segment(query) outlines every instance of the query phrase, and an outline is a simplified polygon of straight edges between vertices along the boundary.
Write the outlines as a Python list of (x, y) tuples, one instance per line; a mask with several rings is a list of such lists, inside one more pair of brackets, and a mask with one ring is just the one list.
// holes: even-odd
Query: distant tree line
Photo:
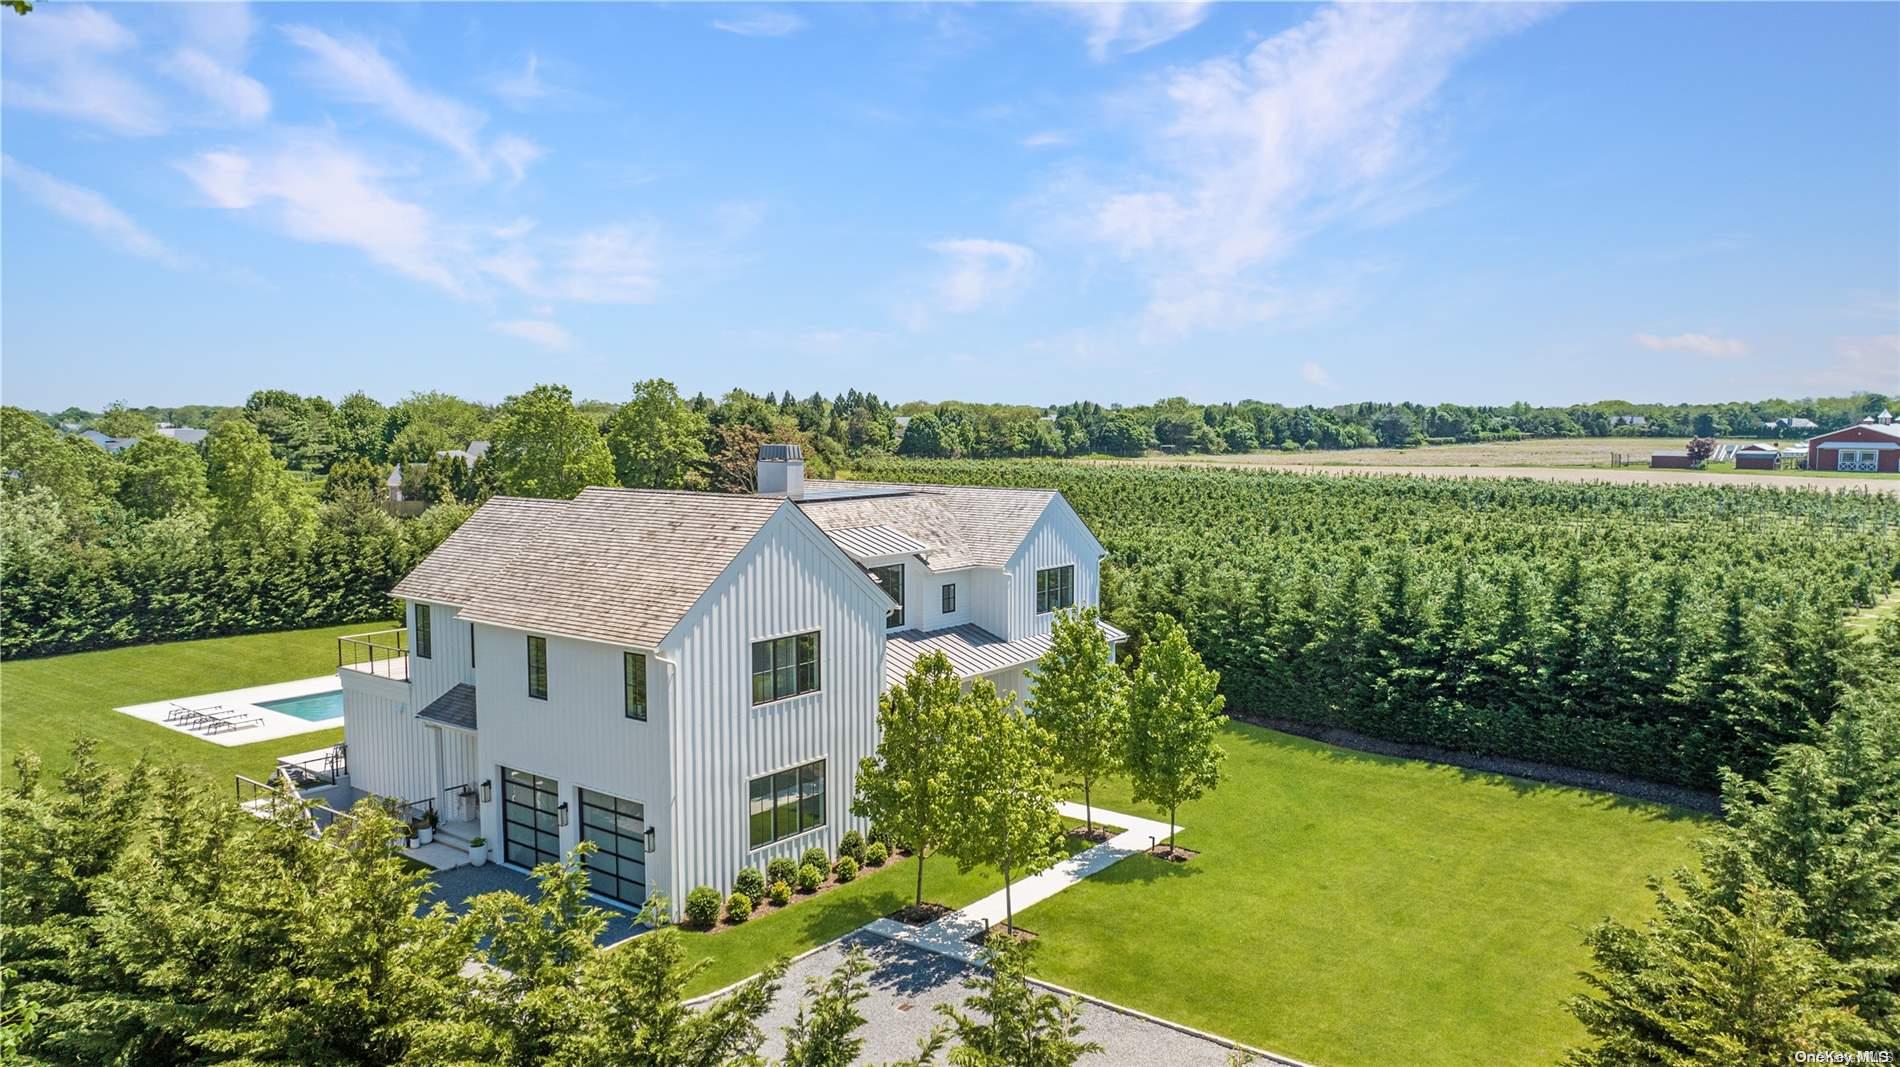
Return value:
[(878, 480), (1038, 486), (1059, 489), (1104, 542), (1103, 597), (1107, 616), (1133, 635), (1137, 656), (1157, 613), (1178, 619), (1219, 679), (1232, 713), (1339, 727), (1391, 740), (1617, 773), (1701, 789), (1715, 789), (1724, 766), (1758, 779), (1779, 745), (1811, 739), (1868, 660), (1843, 625), (1848, 611), (1872, 604), (1900, 582), (1900, 503), (1887, 496), (1743, 489), (1306, 476), (1224, 470), (941, 461), (861, 464), (852, 474)]

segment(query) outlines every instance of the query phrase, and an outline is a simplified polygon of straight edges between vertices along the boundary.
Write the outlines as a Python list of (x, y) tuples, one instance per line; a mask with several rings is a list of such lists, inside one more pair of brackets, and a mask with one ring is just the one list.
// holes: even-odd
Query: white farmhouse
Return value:
[(592, 488), (570, 501), (493, 498), (393, 589), (410, 606), (406, 629), (384, 652), (343, 657), (349, 783), (356, 791), (436, 806), (453, 836), (484, 835), (500, 860), (523, 869), (557, 858), (584, 838), (600, 846), (588, 863), (595, 893), (631, 906), (662, 890), (676, 906), (699, 883), (727, 890), (738, 870), (817, 846), (834, 855), (843, 832), (864, 826), (849, 814), (859, 760), (875, 751), (877, 697), (928, 650), (944, 651), (960, 675), (1026, 694), (1025, 670), (1046, 650), (1054, 611), (1098, 603), (1100, 543), (1057, 491), (806, 481), (797, 445), (765, 447), (755, 496)]

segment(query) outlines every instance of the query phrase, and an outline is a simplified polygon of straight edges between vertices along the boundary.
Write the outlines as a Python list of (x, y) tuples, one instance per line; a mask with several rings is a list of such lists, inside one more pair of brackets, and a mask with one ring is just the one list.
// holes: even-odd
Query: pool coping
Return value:
[[(234, 747), (338, 728), (344, 723), (342, 717), (311, 721), (260, 706), (261, 702), (316, 695), (341, 689), (341, 680), (335, 673), (321, 676), (119, 707), (113, 710), (200, 741), (224, 747)], [(166, 715), (176, 704), (192, 708), (221, 707), (263, 720), (257, 726), (206, 736), (164, 721)]]

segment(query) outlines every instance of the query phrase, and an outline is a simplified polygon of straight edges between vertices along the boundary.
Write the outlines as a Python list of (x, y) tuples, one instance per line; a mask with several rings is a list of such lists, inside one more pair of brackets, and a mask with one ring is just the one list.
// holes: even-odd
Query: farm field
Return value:
[(145, 751), (158, 761), (177, 763), (218, 788), (229, 789), (233, 773), (261, 777), (273, 768), (276, 756), (315, 749), (342, 740), (341, 727), (279, 740), (225, 748), (111, 710), (115, 707), (321, 675), (336, 670), (336, 637), (387, 627), (389, 623), (357, 623), (331, 627), (130, 647), (0, 663), (0, 745), (4, 745), (4, 778), (13, 780), (13, 754), (28, 747), (38, 752), (49, 778), (66, 765), (72, 738), (83, 733), (100, 739), (100, 759), (128, 765)]
[[(1208, 798), (1181, 808), (1181, 844), (1202, 853), (1184, 866), (1133, 856), (1022, 913), (1020, 923), (1039, 935), (1035, 972), (1061, 985), (1319, 1065), (1550, 1063), (1584, 1034), (1563, 1003), (1584, 988), (1574, 973), (1588, 961), (1578, 930), (1608, 915), (1639, 921), (1653, 906), (1643, 879), (1693, 862), (1692, 842), (1705, 823), (1676, 809), (1436, 765), (1362, 754), (1234, 722), (1224, 729), (1227, 780)], [(1166, 818), (1131, 799), (1118, 781), (1097, 793), (1110, 809)]]
[[(1682, 447), (1683, 442), (1672, 438), (1578, 438), (1435, 446), (1411, 449), (1359, 449), (1301, 452), (1264, 451), (1239, 455), (1150, 456), (1137, 460), (1083, 460), (1075, 462), (1114, 462), (1156, 465), (1192, 465), (1328, 473), (1395, 474), (1455, 478), (1527, 478), (1547, 481), (1674, 485), (1733, 485), (1754, 479), (1776, 488), (1861, 489), (1900, 495), (1900, 476), (1797, 471), (1736, 471), (1729, 463), (1702, 470), (1651, 469), (1644, 465), (1650, 452)], [(1636, 457), (1637, 466), (1611, 466), (1612, 454)], [(1746, 444), (1754, 438), (1729, 438), (1723, 444)]]

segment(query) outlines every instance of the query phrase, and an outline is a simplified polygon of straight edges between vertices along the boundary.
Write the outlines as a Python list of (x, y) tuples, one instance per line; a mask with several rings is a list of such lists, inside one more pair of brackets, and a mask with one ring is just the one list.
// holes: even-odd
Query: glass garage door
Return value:
[(505, 858), (507, 862), (530, 869), (542, 863), (557, 862), (560, 858), (558, 798), (558, 781), (503, 767), (504, 788), (503, 805)]
[(593, 842), (598, 850), (585, 858), (591, 890), (601, 895), (638, 908), (645, 901), (644, 868), (644, 822), (642, 805), (584, 788), (579, 790), (582, 817), (581, 838)]

